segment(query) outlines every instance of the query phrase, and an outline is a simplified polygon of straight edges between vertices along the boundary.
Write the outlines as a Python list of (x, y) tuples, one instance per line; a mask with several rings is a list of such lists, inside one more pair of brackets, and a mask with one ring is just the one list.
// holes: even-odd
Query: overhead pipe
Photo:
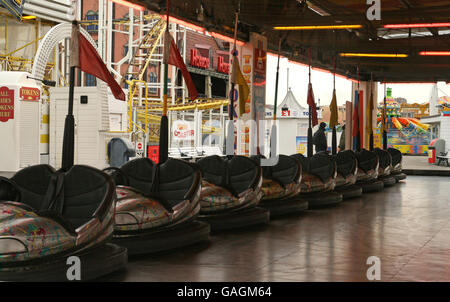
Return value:
[(24, 9), (26, 10), (28, 6), (35, 6), (40, 7), (47, 8), (53, 11), (58, 11), (64, 13), (74, 13), (74, 8), (70, 2), (68, 3), (62, 3), (58, 1), (54, 1), (50, 0), (49, 1), (37, 0), (27, 0), (24, 5)]
[(43, 7), (42, 7), (26, 2), (24, 6), (24, 13), (30, 15), (34, 15), (41, 18), (59, 22), (68, 22), (73, 20), (75, 16), (74, 17), (74, 12), (73, 8), (71, 8), (63, 12), (57, 11), (54, 9), (50, 9)]

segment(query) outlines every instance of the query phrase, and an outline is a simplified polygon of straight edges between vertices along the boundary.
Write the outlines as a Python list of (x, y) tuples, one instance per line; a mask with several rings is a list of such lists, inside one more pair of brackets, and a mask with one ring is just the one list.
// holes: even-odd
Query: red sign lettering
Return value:
[(6, 122), (10, 119), (14, 119), (14, 90), (10, 89), (7, 88), (9, 87), (1, 87), (0, 90), (0, 122)]
[(224, 57), (220, 56), (219, 55), (218, 60), (217, 71), (221, 73), (223, 73), (228, 74), (230, 69), (230, 64), (224, 62)]
[(26, 101), (39, 101), (40, 97), (40, 90), (37, 88), (22, 87), (20, 90), (20, 98)]
[(191, 56), (190, 61), (190, 65), (193, 66), (204, 69), (208, 69), (210, 65), (210, 61), (209, 58), (204, 57), (199, 54), (198, 55), (197, 49), (191, 49), (190, 52)]
[(254, 70), (256, 74), (265, 75), (266, 73), (266, 65), (267, 55), (265, 51), (261, 49), (257, 48), (255, 48), (254, 55)]
[(290, 110), (283, 110), (281, 111), (282, 115), (283, 116), (290, 116)]

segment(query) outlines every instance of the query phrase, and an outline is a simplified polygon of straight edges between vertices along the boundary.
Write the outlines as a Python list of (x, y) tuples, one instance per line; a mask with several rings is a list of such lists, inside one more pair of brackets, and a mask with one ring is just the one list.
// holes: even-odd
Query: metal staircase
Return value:
[(150, 30), (147, 31), (144, 27), (140, 27), (140, 36), (142, 37), (137, 45), (133, 45), (133, 54), (130, 63), (129, 67), (126, 73), (122, 78), (124, 80), (132, 78), (142, 81), (144, 79), (144, 75), (153, 56), (160, 56), (162, 60), (162, 51), (155, 53), (156, 49), (162, 46), (160, 43), (161, 38), (166, 28), (166, 21), (158, 15), (153, 15), (149, 17), (152, 18), (150, 22)]

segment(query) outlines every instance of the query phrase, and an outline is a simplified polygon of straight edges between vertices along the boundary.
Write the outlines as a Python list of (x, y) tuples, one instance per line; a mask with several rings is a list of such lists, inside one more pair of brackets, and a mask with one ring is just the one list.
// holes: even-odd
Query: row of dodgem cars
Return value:
[(211, 156), (203, 158), (194, 163), (170, 158), (162, 164), (156, 164), (147, 158), (135, 159), (118, 168), (109, 168), (102, 171), (88, 166), (76, 165), (66, 171), (58, 171), (47, 165), (38, 165), (25, 168), (17, 172), (12, 178), (0, 178), (0, 281), (47, 281), (84, 280), (95, 279), (126, 266), (129, 255), (157, 253), (209, 240), (210, 231), (214, 232), (269, 223), (269, 218), (320, 207), (336, 205), (345, 199), (359, 196), (363, 193), (379, 191), (407, 177), (402, 172), (402, 154), (394, 149), (369, 151), (364, 149), (357, 152), (346, 150), (334, 155), (319, 153), (310, 158), (298, 154), (290, 156), (279, 155), (278, 164), (270, 167), (260, 167), (260, 157), (228, 156)]

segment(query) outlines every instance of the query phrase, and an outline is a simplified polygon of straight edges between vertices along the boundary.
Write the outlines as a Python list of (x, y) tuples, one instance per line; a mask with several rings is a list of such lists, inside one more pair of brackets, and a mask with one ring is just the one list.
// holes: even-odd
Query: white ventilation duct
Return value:
[(52, 21), (59, 22), (70, 22), (74, 19), (76, 11), (74, 3), (70, 0), (27, 0), (24, 5), (23, 13), (29, 15), (33, 15), (40, 18)]

